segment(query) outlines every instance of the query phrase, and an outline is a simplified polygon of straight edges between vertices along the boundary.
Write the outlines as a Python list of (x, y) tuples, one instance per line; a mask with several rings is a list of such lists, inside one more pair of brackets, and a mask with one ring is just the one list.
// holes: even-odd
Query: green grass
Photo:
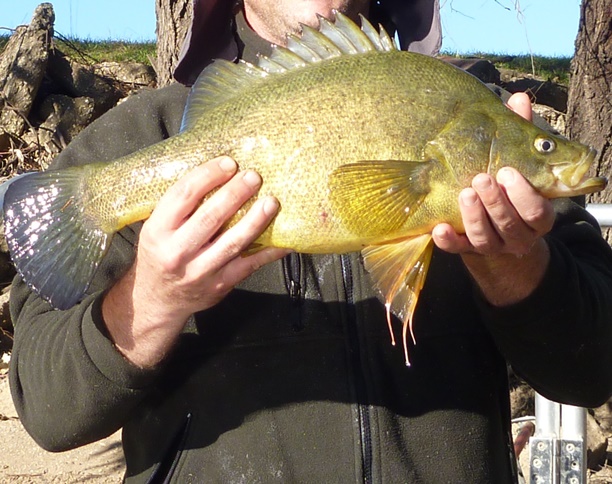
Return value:
[[(132, 61), (151, 65), (151, 61), (155, 59), (156, 55), (156, 46), (155, 42), (135, 42), (115, 40), (72, 39), (57, 35), (54, 39), (54, 45), (58, 50), (80, 62), (87, 64), (109, 61), (120, 62)], [(0, 35), (0, 54), (9, 40), (9, 35), (3, 35)]]
[[(567, 85), (569, 80), (571, 57), (551, 57), (535, 55), (533, 57), (527, 54), (521, 55), (494, 54), (488, 53), (474, 53), (467, 55), (460, 55), (455, 57), (468, 58), (480, 58), (488, 60), (494, 64), (497, 68), (503, 68), (517, 71), (529, 74), (534, 74), (538, 77)], [(447, 52), (446, 55), (452, 55)]]
[[(71, 39), (60, 36), (55, 36), (54, 40), (56, 48), (79, 61), (88, 64), (106, 61), (114, 61), (118, 62), (133, 61), (148, 64), (156, 57), (156, 47), (155, 42), (133, 42), (113, 40), (107, 40), (103, 41), (86, 39)], [(482, 58), (492, 62), (496, 67), (509, 69), (527, 73), (535, 73), (536, 76), (568, 85), (571, 57), (555, 57), (520, 55), (514, 55), (483, 53), (475, 53), (473, 54), (456, 56), (461, 58), (472, 57)], [(10, 35), (2, 34), (0, 38), (0, 52), (2, 51)], [(448, 52), (444, 54), (454, 56)]]
[(138, 62), (151, 65), (151, 60), (156, 58), (156, 46), (155, 42), (133, 42), (114, 40), (67, 39), (55, 37), (55, 44), (58, 49), (68, 55), (76, 59), (80, 57), (95, 62), (113, 61), (116, 62), (128, 62), (126, 61)]

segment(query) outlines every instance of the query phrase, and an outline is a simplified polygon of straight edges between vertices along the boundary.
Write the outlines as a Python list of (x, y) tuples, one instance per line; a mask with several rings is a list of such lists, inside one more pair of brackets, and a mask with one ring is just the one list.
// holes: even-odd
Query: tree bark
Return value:
[(26, 122), (47, 67), (55, 17), (52, 5), (48, 3), (43, 3), (36, 8), (32, 21), (28, 26), (19, 26), (9, 40), (0, 57), (0, 151), (5, 151), (10, 147), (11, 138), (21, 136), (26, 128)]
[(181, 48), (189, 27), (193, 13), (193, 4), (192, 0), (156, 0), (156, 11), (157, 21), (156, 25), (157, 45), (157, 61), (156, 65), (157, 79), (158, 86), (162, 87), (169, 84), (173, 81), (173, 72), (177, 62)]
[[(570, 84), (568, 110), (568, 136), (589, 145), (598, 150), (595, 170), (599, 176), (612, 176), (612, 98), (612, 0), (582, 0), (578, 37), (576, 41), (576, 51), (572, 63), (572, 71)], [(595, 203), (612, 203), (612, 189), (609, 187), (602, 192), (591, 195), (589, 201)], [(604, 235), (609, 243), (612, 239), (612, 234), (609, 228)]]

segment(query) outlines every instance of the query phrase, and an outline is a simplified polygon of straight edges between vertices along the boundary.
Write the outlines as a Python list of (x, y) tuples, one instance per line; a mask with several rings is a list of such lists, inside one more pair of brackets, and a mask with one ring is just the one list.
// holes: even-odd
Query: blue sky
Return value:
[[(580, 0), (519, 0), (522, 13), (517, 13), (515, 6), (517, 0), (441, 0), (444, 37), (443, 50), (453, 53), (485, 52), (507, 54), (533, 53), (543, 55), (572, 55), (578, 26)], [(155, 38), (155, 0), (58, 0), (53, 3), (56, 17), (55, 31), (69, 37), (100, 39), (150, 40)], [(20, 24), (29, 23), (33, 12), (40, 1), (20, 0), (0, 0), (0, 28), (13, 28)]]

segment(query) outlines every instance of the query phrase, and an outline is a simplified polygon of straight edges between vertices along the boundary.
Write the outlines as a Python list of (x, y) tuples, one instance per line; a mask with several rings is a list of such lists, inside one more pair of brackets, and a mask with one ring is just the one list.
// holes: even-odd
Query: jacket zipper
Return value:
[(302, 263), (300, 254), (296, 253), (291, 253), (282, 259), (282, 265), (286, 289), (289, 295), (291, 301), (292, 313), (291, 322), (293, 331), (298, 332), (303, 329), (303, 325), (301, 308), (302, 300), (301, 274), (302, 270)]
[(193, 414), (189, 413), (186, 416), (183, 424), (176, 433), (165, 455), (159, 463), (154, 468), (151, 475), (146, 482), (146, 484), (169, 484), (173, 477), (186, 445), (188, 435), (189, 437), (190, 426)]
[(360, 346), (355, 308), (353, 286), (353, 272), (351, 266), (350, 256), (347, 253), (340, 256), (344, 288), (347, 305), (347, 325), (355, 377), (356, 394), (360, 433), (363, 477), (363, 482), (368, 483), (372, 483), (372, 442), (371, 427), (369, 407), (367, 403), (366, 385), (360, 360)]

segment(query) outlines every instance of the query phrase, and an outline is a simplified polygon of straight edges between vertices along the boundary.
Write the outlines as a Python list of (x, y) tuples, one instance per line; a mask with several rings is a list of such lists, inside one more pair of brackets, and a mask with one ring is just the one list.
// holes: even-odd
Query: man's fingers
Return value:
[(473, 180), (472, 187), (462, 191), (460, 197), (460, 207), (467, 237), (477, 252), (482, 254), (507, 253), (522, 255), (528, 252), (538, 238), (549, 231), (554, 221), (554, 212), (549, 201), (544, 198), (514, 168), (503, 168), (498, 172), (497, 180), (487, 174), (479, 174)]
[(204, 246), (208, 244), (210, 240), (217, 232), (257, 191), (261, 185), (261, 177), (254, 171), (245, 171), (237, 174), (204, 202), (189, 217), (176, 231), (176, 241), (188, 255), (193, 256)]
[(498, 173), (497, 178), (498, 182), (504, 187), (509, 200), (523, 223), (533, 231), (536, 235), (541, 236), (549, 232), (552, 228), (555, 216), (553, 207), (550, 201), (542, 197), (528, 181), (512, 168), (502, 168)]
[(435, 226), (432, 231), (432, 238), (437, 247), (447, 252), (451, 253), (458, 254), (473, 250), (473, 248), (468, 238), (463, 234), (458, 234), (450, 224), (442, 223)]
[(235, 161), (228, 157), (220, 157), (198, 166), (179, 179), (174, 185), (170, 187), (160, 200), (150, 219), (150, 223), (168, 230), (175, 230), (181, 226), (186, 218), (193, 212), (207, 193), (226, 182), (236, 173), (237, 165)]
[(203, 267), (207, 267), (212, 271), (216, 271), (232, 260), (240, 256), (262, 233), (276, 215), (279, 209), (279, 202), (273, 197), (265, 197), (256, 201), (243, 218), (238, 221), (235, 225), (220, 234), (214, 241), (202, 248), (194, 263)]
[(541, 196), (514, 168), (503, 168), (498, 172), (497, 180), (487, 174), (479, 174), (472, 180), (472, 186), (461, 191), (459, 201), (465, 235), (457, 234), (449, 224), (438, 224), (432, 234), (437, 247), (452, 253), (474, 252), (487, 255), (502, 253), (522, 255), (529, 251), (538, 238), (550, 231), (554, 222), (554, 211), (550, 201)]
[(280, 259), (293, 251), (288, 249), (272, 248), (266, 248), (251, 255), (238, 257), (235, 258), (221, 270), (219, 275), (223, 290), (228, 291), (263, 266), (276, 260)]
[(528, 121), (532, 121), (533, 117), (533, 113), (531, 104), (531, 100), (527, 94), (523, 92), (518, 92), (520, 93), (515, 93), (509, 98), (507, 103), (510, 108), (522, 117), (528, 120)]
[(497, 214), (505, 214), (507, 208), (502, 204), (505, 197), (499, 187), (489, 175), (482, 174), (475, 177), (472, 188), (465, 188), (460, 194), (459, 199), (460, 209), (467, 237), (475, 251), (485, 254), (493, 253), (499, 250), (503, 241), (495, 226), (491, 222), (491, 218)]

